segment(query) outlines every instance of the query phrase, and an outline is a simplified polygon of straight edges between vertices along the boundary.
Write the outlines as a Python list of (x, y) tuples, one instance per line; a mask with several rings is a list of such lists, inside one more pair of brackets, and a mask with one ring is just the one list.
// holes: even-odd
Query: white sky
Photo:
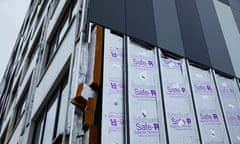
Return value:
[(22, 24), (30, 2), (30, 0), (0, 0), (0, 82), (1, 82), (3, 74), (4, 74), (6, 67), (16, 40)]

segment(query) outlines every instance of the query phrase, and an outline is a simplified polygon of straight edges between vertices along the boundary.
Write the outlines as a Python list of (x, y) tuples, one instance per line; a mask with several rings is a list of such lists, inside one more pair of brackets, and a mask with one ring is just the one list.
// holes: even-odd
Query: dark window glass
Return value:
[(68, 88), (66, 84), (63, 87), (63, 88), (61, 92), (61, 97), (59, 111), (58, 124), (57, 131), (57, 135), (62, 134), (64, 130), (64, 126), (66, 125), (64, 125), (66, 117), (68, 104), (69, 103), (68, 96)]
[(59, 86), (56, 89), (54, 93), (53, 99), (54, 101), (47, 105), (50, 105), (43, 109), (43, 114), (37, 119), (35, 128), (32, 142), (35, 144), (44, 144), (57, 143), (61, 143), (62, 139), (62, 135), (64, 131), (65, 125), (65, 121), (69, 104), (68, 105), (69, 101), (68, 92), (69, 90), (67, 78), (68, 78), (68, 75), (66, 75), (63, 80), (64, 81), (61, 81)]
[(13, 128), (17, 128), (16, 127), (22, 118), (24, 114), (25, 110), (26, 101), (30, 86), (30, 84), (31, 80), (30, 80), (27, 85), (21, 97), (21, 98), (16, 107), (15, 116), (13, 124)]
[(73, 6), (71, 5), (75, 4), (74, 1), (68, 6), (68, 7), (64, 13), (64, 14), (61, 20), (60, 20), (58, 28), (55, 31), (48, 43), (48, 47), (45, 53), (46, 54), (45, 61), (45, 66), (46, 68), (49, 64), (52, 58), (56, 52), (60, 44), (63, 39), (66, 32), (70, 24), (70, 22), (72, 15), (72, 10)]
[(43, 137), (43, 144), (48, 144), (52, 143), (52, 140), (54, 132), (54, 128), (56, 115), (57, 105), (57, 98), (51, 106), (47, 113), (46, 118), (45, 129)]
[(43, 130), (44, 122), (44, 117), (41, 117), (36, 123), (36, 127), (34, 135), (33, 142), (35, 144), (41, 144), (41, 139)]

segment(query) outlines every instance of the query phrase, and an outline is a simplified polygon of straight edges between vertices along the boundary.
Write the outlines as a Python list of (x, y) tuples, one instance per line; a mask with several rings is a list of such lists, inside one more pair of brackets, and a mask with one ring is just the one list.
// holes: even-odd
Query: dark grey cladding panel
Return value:
[(156, 31), (157, 39), (157, 45), (162, 48), (167, 50), (168, 51), (172, 52), (181, 56), (184, 56), (184, 51), (183, 47), (182, 40), (179, 23), (178, 20), (177, 12), (175, 2), (175, 0), (153, 0), (153, 4), (155, 20)]
[(206, 0), (196, 0), (197, 5), (202, 25), (206, 42), (207, 43), (208, 51), (210, 58), (213, 69), (214, 68), (218, 70), (231, 75), (235, 75), (231, 60), (226, 46), (224, 37), (219, 23), (218, 19), (213, 2), (214, 1)]
[(240, 10), (240, 0), (229, 0), (229, 2), (232, 8), (237, 9), (239, 12)]
[(176, 4), (178, 13), (179, 21), (181, 29), (182, 36), (185, 55), (185, 56), (191, 60), (197, 62), (206, 66), (211, 66), (210, 60), (206, 43), (204, 37), (200, 20), (198, 12), (196, 5), (196, 1), (194, 0), (176, 0)]
[(218, 0), (228, 5), (230, 5), (229, 2), (229, 0)]
[(89, 17), (89, 21), (99, 24), (117, 31), (120, 32), (124, 33), (125, 31), (125, 0), (90, 0), (89, 12), (88, 19)]
[[(156, 40), (155, 25), (154, 20), (153, 5), (152, 0), (126, 0), (126, 34), (131, 36), (140, 40), (142, 40), (148, 43), (155, 45), (157, 44)], [(116, 0), (114, 0), (115, 3)]]
[(233, 9), (232, 10), (233, 14), (238, 27), (239, 33), (240, 31), (240, 11)]

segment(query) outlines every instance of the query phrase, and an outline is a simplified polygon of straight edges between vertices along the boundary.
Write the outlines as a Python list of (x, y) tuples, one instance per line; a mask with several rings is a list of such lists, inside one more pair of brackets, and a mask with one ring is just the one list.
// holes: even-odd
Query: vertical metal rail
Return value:
[(223, 109), (223, 105), (221, 100), (220, 98), (220, 94), (219, 90), (220, 92), (219, 87), (217, 83), (216, 76), (216, 75), (215, 71), (213, 69), (209, 70), (211, 71), (213, 79), (214, 79), (214, 83), (217, 90), (217, 96), (220, 106), (221, 111), (223, 116), (223, 119), (226, 131), (227, 131), (227, 136), (230, 143), (231, 143), (231, 140), (229, 131), (227, 127), (228, 127), (227, 124), (226, 117)]
[(239, 117), (240, 111), (239, 113), (240, 100), (239, 95), (240, 97), (240, 91), (238, 83), (236, 78), (228, 78), (215, 72), (214, 71), (215, 80), (218, 88), (219, 94), (219, 98), (221, 102), (222, 111), (225, 117), (226, 125), (229, 135), (229, 139), (231, 143), (235, 144), (240, 142), (240, 121)]
[[(239, 90), (240, 92), (240, 82), (238, 78), (235, 78), (235, 80), (237, 84)], [(240, 94), (239, 97), (240, 99)]]
[(166, 117), (164, 117), (165, 110), (164, 103), (163, 91), (163, 87), (161, 83), (162, 80), (161, 73), (160, 58), (161, 52), (160, 48), (157, 48), (156, 46), (155, 51), (156, 55), (155, 59), (156, 63), (158, 78), (159, 78), (158, 81), (159, 81), (158, 86), (157, 85), (159, 92), (160, 90), (159, 94), (161, 94), (157, 96), (157, 102), (156, 100), (157, 110), (157, 115), (159, 124), (161, 124), (161, 128), (163, 129), (160, 133), (159, 138), (159, 142), (164, 143), (162, 144), (166, 144), (169, 143), (168, 138), (168, 132), (166, 124), (167, 124)]
[(124, 103), (124, 144), (130, 144), (130, 137), (129, 128), (130, 130), (129, 121), (129, 103), (128, 86), (128, 48), (127, 41), (128, 43), (128, 38), (125, 34), (124, 36), (123, 43), (123, 95), (124, 101), (123, 99)]
[(162, 54), (160, 50), (159, 51), (160, 54), (159, 57), (161, 71), (160, 75), (161, 75), (162, 88), (163, 94), (162, 93), (164, 108), (165, 124), (166, 128), (167, 136), (168, 143), (195, 143), (199, 143), (199, 135), (197, 130), (197, 126), (192, 101), (187, 74), (185, 61), (173, 55), (169, 54)]
[(191, 93), (192, 98), (193, 108), (196, 120), (197, 126), (199, 136), (200, 140), (199, 138), (201, 144), (203, 143), (202, 140), (202, 138), (200, 130), (200, 124), (199, 124), (197, 112), (196, 108), (196, 104), (193, 94), (193, 89), (192, 84), (191, 80), (192, 82), (190, 75), (189, 67), (190, 65), (188, 60), (186, 58), (185, 62), (186, 60), (185, 65), (186, 63), (187, 76), (189, 81), (189, 85)]
[(161, 63), (162, 59), (161, 60), (162, 53), (160, 49), (157, 51), (158, 59), (159, 59), (158, 62), (159, 72), (159, 76), (161, 84), (160, 86), (161, 88), (162, 104), (163, 109), (164, 123), (165, 132), (166, 138), (166, 142), (169, 143), (169, 132), (167, 126), (167, 117), (166, 112), (165, 101), (163, 89), (164, 89), (163, 84), (163, 80), (161, 72), (162, 71), (161, 67)]

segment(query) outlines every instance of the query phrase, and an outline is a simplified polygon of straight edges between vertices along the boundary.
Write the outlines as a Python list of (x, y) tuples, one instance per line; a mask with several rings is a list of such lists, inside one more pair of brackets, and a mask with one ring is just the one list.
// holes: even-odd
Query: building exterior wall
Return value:
[(121, 144), (166, 143), (173, 144), (182, 143), (186, 144), (215, 143), (240, 143), (240, 87), (239, 83), (240, 73), (238, 53), (240, 52), (239, 45), (239, 20), (238, 16), (239, 4), (236, 0), (212, 0), (208, 1), (196, 0), (191, 1), (157, 0), (148, 1), (126, 0), (117, 1), (107, 0), (50, 0), (32, 0), (27, 13), (2, 80), (0, 84), (0, 144), (45, 144), (52, 143), (73, 144), (102, 143)]

